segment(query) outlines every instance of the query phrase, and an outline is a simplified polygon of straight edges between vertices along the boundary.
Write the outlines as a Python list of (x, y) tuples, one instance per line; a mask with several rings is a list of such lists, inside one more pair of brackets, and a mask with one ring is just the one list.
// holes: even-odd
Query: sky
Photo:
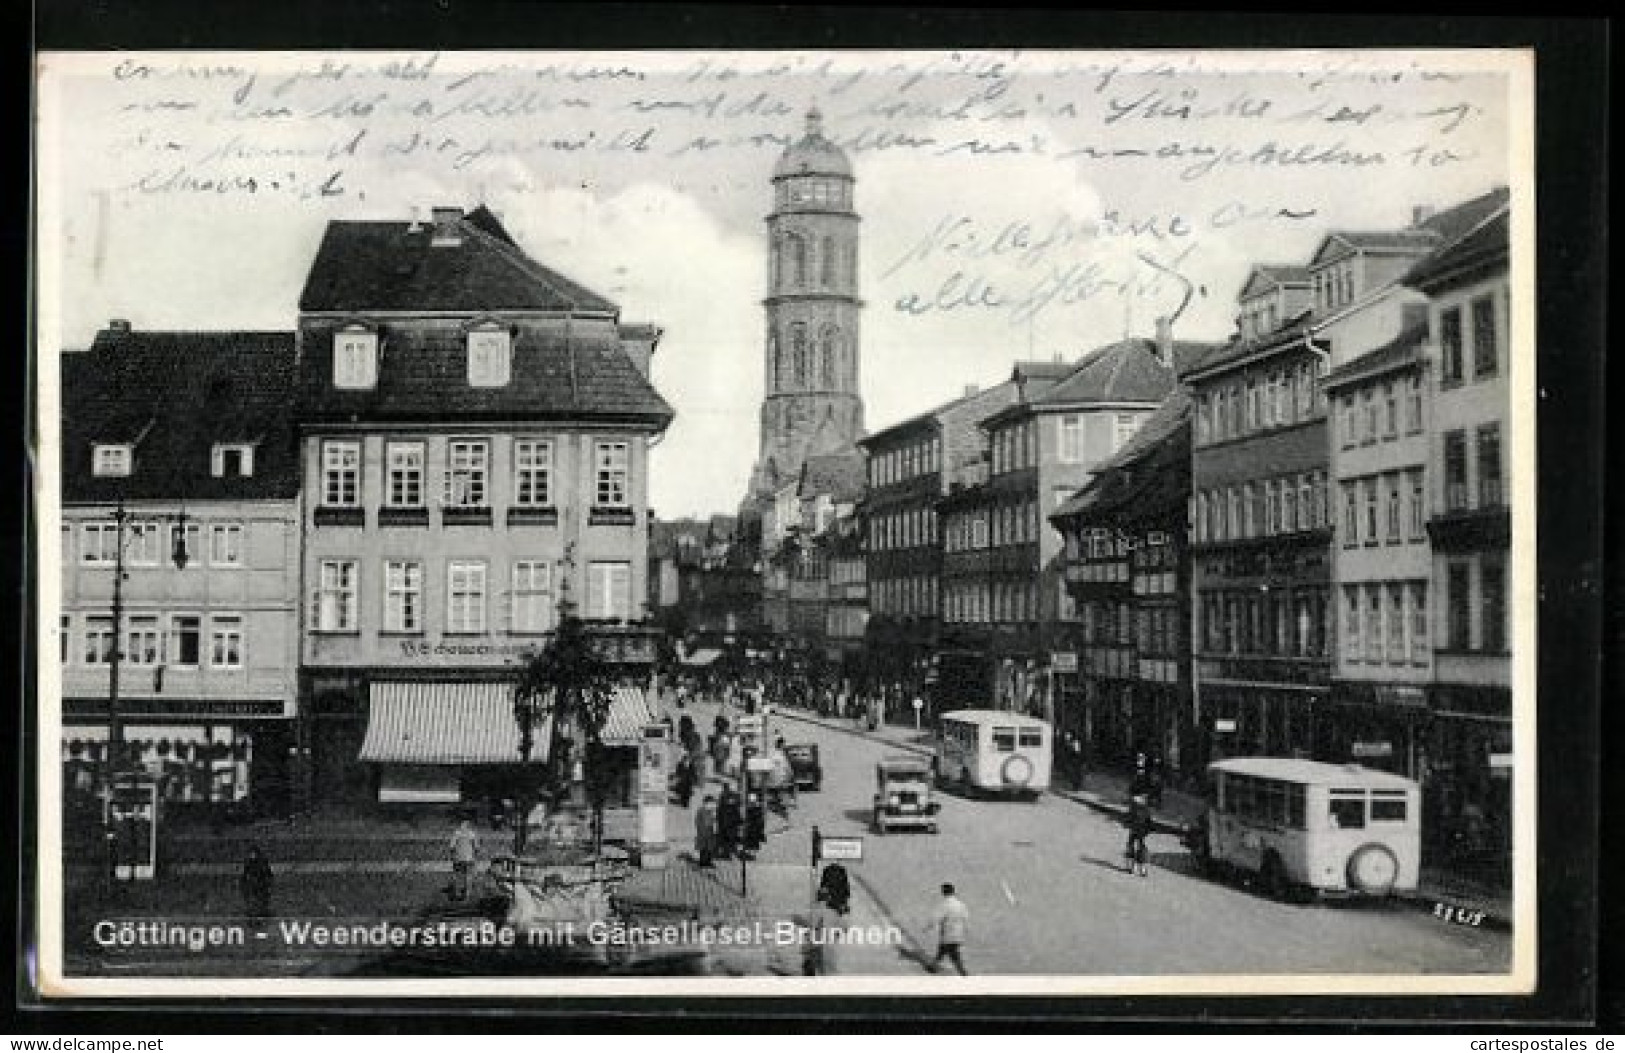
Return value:
[(762, 374), (766, 239), (773, 164), (816, 104), (827, 136), (847, 150), (856, 175), (855, 208), (861, 215), (862, 391), (871, 432), (1007, 375), (1017, 359), (1069, 359), (1170, 317), (1177, 338), (1221, 341), (1234, 329), (1235, 295), (1254, 263), (1305, 263), (1329, 230), (1402, 228), (1417, 205), (1442, 208), (1528, 176), (1518, 159), (1528, 136), (1526, 59), (1507, 52), (1024, 52), (257, 53), (47, 54), (40, 59), (38, 125), (40, 353), (83, 348), (112, 317), (144, 329), (293, 329), (300, 289), (327, 221), (407, 218), (438, 205), (491, 206), (529, 255), (620, 304), (623, 319), (663, 328), (652, 379), (678, 415), (653, 455), (650, 502), (662, 518), (734, 511), (755, 461)]

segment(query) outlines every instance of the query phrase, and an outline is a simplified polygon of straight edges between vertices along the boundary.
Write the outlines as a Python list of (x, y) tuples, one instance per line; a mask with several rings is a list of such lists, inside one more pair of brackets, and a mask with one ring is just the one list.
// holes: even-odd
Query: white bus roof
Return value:
[(954, 710), (940, 715), (940, 720), (977, 724), (1005, 724), (1020, 727), (1049, 727), (1048, 722), (1040, 718), (1008, 711), (979, 709)]
[(1395, 774), (1354, 764), (1337, 764), (1290, 758), (1242, 757), (1223, 760), (1209, 764), (1209, 770), (1255, 776), (1290, 782), (1319, 785), (1352, 784), (1367, 787), (1402, 789), (1416, 789), (1418, 784), (1414, 781)]

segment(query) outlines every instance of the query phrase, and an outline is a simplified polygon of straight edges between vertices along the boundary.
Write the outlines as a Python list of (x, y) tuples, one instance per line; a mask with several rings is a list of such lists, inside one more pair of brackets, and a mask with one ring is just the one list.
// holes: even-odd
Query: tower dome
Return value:
[(806, 175), (819, 175), (852, 178), (852, 167), (844, 151), (822, 134), (822, 116), (816, 105), (807, 112), (804, 135), (800, 140), (786, 148), (775, 166), (774, 179)]

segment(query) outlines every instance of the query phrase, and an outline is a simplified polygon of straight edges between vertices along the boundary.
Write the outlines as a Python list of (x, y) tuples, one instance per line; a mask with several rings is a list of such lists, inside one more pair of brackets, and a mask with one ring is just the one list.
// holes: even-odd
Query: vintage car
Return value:
[(931, 765), (927, 759), (910, 756), (890, 756), (878, 762), (876, 768), (876, 789), (873, 800), (873, 827), (877, 834), (883, 835), (891, 829), (901, 827), (922, 827), (934, 833), (938, 831), (938, 814), (940, 806), (933, 798), (933, 781)]
[(785, 745), (785, 753), (789, 760), (796, 788), (816, 791), (820, 789), (823, 775), (820, 759), (819, 748), (816, 744), (798, 743)]

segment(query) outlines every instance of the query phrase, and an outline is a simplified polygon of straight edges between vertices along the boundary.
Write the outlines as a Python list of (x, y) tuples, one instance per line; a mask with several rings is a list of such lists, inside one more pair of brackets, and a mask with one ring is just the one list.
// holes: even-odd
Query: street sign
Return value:
[(1488, 765), (1492, 768), (1511, 768), (1513, 765), (1513, 755), (1510, 753), (1490, 753), (1488, 759)]
[(1351, 751), (1352, 756), (1358, 758), (1388, 757), (1393, 755), (1393, 747), (1391, 742), (1387, 741), (1363, 742), (1357, 741), (1352, 744)]
[(1055, 672), (1062, 673), (1076, 673), (1078, 669), (1078, 655), (1074, 652), (1054, 652), (1052, 656), (1052, 667)]
[(863, 857), (864, 839), (860, 837), (826, 837), (821, 838), (819, 842), (819, 861), (861, 861)]
[(746, 761), (746, 768), (749, 773), (771, 773), (775, 767), (772, 758), (752, 757)]
[(924, 704), (923, 699), (917, 697), (912, 700), (912, 705), (915, 710), (919, 710), (923, 708)]
[(1232, 733), (1236, 731), (1236, 721), (1233, 719), (1221, 718), (1214, 721), (1214, 731), (1218, 733)]

